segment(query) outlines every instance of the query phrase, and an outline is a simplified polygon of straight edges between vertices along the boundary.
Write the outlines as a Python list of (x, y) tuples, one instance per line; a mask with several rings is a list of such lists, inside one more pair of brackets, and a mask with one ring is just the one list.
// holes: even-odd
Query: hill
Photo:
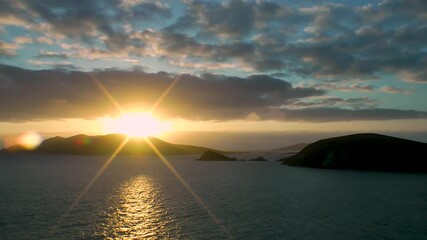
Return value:
[(293, 156), (282, 159), (283, 164), (294, 166), (300, 166), (318, 168), (345, 169), (390, 171), (409, 172), (427, 172), (427, 159), (425, 156), (427, 152), (427, 144), (399, 138), (375, 134), (365, 133), (367, 134), (357, 134), (326, 139), (310, 144), (297, 154)]
[[(59, 136), (44, 140), (36, 149), (29, 151), (24, 149), (18, 145), (15, 145), (3, 150), (5, 152), (25, 152), (51, 154), (64, 154), (87, 155), (106, 155), (111, 154), (124, 142), (127, 137), (126, 135), (116, 134), (94, 136), (90, 136), (81, 134), (67, 138), (60, 137)], [(163, 155), (190, 154), (199, 154), (208, 151), (221, 152), (213, 149), (189, 145), (172, 144), (150, 136), (148, 139)], [(122, 155), (154, 155), (155, 153), (148, 143), (146, 139), (142, 138), (130, 138), (126, 145), (123, 148), (120, 153)]]

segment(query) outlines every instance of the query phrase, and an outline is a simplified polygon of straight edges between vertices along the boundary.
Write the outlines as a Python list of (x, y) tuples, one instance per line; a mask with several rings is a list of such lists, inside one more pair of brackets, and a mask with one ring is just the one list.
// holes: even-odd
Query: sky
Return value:
[[(172, 123), (173, 129), (167, 138), (194, 144), (192, 137), (178, 138), (187, 132), (207, 132), (220, 138), (219, 132), (254, 133), (314, 133), (392, 132), (427, 142), (427, 0), (298, 1), (204, 1), (84, 0), (1, 0), (0, 5), (0, 135), (9, 136), (31, 130), (46, 135), (83, 133), (102, 134), (102, 119), (116, 117), (128, 111), (152, 111), (156, 117)], [(207, 136), (196, 141), (213, 146), (224, 146)]]

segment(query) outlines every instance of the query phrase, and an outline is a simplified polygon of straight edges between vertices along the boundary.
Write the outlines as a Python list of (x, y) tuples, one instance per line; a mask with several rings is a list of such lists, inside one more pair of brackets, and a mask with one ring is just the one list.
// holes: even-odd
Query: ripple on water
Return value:
[[(108, 199), (110, 208), (100, 216), (101, 220), (97, 227), (93, 237), (103, 237), (108, 239), (120, 237), (121, 238), (141, 238), (148, 239), (169, 238), (171, 233), (176, 231), (176, 224), (173, 217), (169, 216), (168, 212), (164, 205), (164, 196), (162, 195), (158, 185), (149, 176), (138, 176), (132, 178), (121, 185), (117, 191)], [(170, 231), (170, 227), (174, 227), (174, 231)]]

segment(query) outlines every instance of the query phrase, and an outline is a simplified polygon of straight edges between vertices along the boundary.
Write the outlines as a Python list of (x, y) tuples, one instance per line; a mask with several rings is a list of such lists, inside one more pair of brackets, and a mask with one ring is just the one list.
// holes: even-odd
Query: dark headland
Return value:
[[(64, 154), (87, 155), (104, 155), (111, 154), (126, 140), (127, 135), (115, 134), (95, 136), (90, 136), (81, 134), (67, 138), (59, 137), (55, 137), (45, 140), (36, 148), (32, 150), (27, 150), (19, 145), (15, 145), (2, 150), (4, 152), (24, 152), (50, 154)], [(165, 155), (194, 154), (200, 154), (207, 151), (221, 152), (213, 149), (189, 145), (172, 144), (153, 137), (146, 138), (130, 138), (119, 154), (124, 155), (152, 155), (156, 154), (152, 147), (153, 146), (161, 153)]]
[(310, 144), (297, 154), (293, 156), (282, 159), (283, 164), (291, 166), (297, 166), (317, 168), (342, 169), (370, 170), (381, 171), (406, 172), (427, 172), (427, 144), (409, 140), (376, 134), (366, 133), (331, 138), (318, 141)]

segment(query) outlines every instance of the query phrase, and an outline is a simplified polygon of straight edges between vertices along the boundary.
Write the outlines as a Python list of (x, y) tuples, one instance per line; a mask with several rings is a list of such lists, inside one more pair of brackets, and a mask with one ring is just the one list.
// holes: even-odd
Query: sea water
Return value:
[(427, 174), (390, 173), (315, 169), (284, 166), (275, 161), (261, 162), (210, 162), (194, 161), (199, 155), (167, 156), (164, 161), (157, 157), (117, 157), (107, 165), (108, 156), (83, 156), (20, 154), (0, 154), (0, 239), (243, 239), (427, 239)]

